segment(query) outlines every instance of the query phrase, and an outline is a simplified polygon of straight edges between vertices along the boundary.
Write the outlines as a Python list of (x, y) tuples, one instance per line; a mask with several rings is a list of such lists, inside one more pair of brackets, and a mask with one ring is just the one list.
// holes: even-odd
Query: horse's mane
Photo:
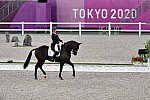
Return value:
[(67, 49), (71, 47), (70, 46), (73, 44), (78, 42), (72, 40), (70, 41), (68, 41), (64, 43), (64, 44), (60, 47), (65, 49), (66, 47)]
[(63, 44), (66, 45), (72, 43), (78, 43), (76, 41), (72, 40), (70, 41), (69, 41)]

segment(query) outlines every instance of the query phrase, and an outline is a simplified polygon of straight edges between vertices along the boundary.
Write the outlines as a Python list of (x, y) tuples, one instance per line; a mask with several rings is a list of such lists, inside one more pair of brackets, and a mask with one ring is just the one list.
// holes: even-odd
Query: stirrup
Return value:
[(55, 62), (56, 56), (57, 55), (53, 55), (52, 58), (52, 60), (50, 61)]
[(53, 58), (50, 60), (53, 62), (55, 62), (55, 59)]

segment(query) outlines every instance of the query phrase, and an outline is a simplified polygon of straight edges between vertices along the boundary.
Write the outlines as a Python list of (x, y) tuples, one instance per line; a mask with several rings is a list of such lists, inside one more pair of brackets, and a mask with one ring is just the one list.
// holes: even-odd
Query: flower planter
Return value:
[(136, 61), (131, 63), (134, 65), (140, 65), (141, 66), (142, 65), (143, 67), (143, 62)]
[(141, 57), (132, 57), (132, 61), (131, 61), (133, 65), (143, 65), (144, 59)]

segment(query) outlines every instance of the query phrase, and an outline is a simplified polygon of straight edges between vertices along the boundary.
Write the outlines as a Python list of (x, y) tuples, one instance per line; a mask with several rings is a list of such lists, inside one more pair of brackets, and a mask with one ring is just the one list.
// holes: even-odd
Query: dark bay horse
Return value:
[[(56, 60), (56, 62), (60, 62), (60, 68), (59, 77), (62, 81), (63, 79), (61, 75), (62, 70), (65, 63), (66, 63), (72, 66), (73, 70), (73, 75), (75, 78), (75, 72), (74, 65), (70, 60), (72, 51), (74, 55), (78, 55), (77, 54), (79, 47), (79, 45), (83, 43), (79, 43), (75, 41), (69, 41), (67, 42), (66, 43), (62, 45), (60, 53), (60, 56), (56, 58), (55, 62)], [(50, 56), (48, 56), (48, 52), (49, 46), (44, 45), (42, 46), (41, 46), (37, 48), (33, 49), (30, 51), (28, 56), (25, 62), (23, 68), (24, 66), (24, 70), (27, 67), (30, 61), (32, 55), (32, 51), (35, 51), (35, 57), (37, 58), (37, 62), (35, 66), (35, 79), (37, 79), (37, 70), (39, 67), (45, 76), (46, 79), (46, 73), (42, 68), (43, 63), (44, 65), (45, 60), (47, 60), (51, 61), (52, 59), (52, 57)]]

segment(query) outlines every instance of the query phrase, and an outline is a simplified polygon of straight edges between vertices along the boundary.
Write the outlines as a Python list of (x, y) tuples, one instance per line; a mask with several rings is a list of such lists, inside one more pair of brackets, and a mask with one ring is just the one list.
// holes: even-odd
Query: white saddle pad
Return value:
[(48, 55), (49, 56), (53, 56), (54, 54), (55, 53), (51, 50), (51, 46), (49, 46)]

